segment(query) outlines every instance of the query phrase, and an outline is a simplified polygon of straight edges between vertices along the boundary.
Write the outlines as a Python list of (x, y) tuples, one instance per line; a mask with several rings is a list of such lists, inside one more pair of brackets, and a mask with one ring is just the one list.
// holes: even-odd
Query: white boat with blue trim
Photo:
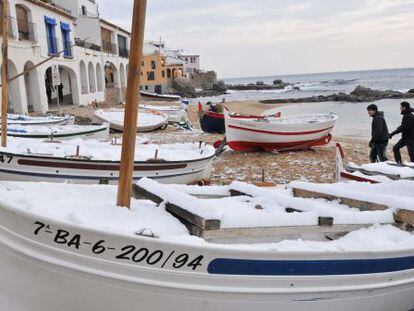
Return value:
[[(208, 241), (190, 235), (186, 226), (175, 218), (165, 202), (158, 206), (148, 201), (133, 200), (132, 211), (115, 207), (113, 200), (116, 190), (114, 186), (86, 186), (61, 184), (0, 182), (0, 272), (3, 280), (0, 284), (0, 302), (4, 310), (24, 311), (87, 310), (107, 311), (111, 310), (128, 311), (137, 307), (144, 310), (214, 310), (245, 311), (255, 309), (263, 311), (286, 310), (311, 310), (406, 311), (414, 308), (414, 236), (391, 225), (377, 225), (356, 231), (333, 241), (316, 241), (288, 239), (278, 236), (269, 241), (260, 243), (237, 239), (232, 242)], [(330, 204), (319, 201), (306, 201), (290, 197), (288, 192), (251, 188), (251, 198), (244, 196), (222, 199), (231, 188), (219, 187), (206, 188), (180, 187), (158, 188), (157, 184), (144, 179), (137, 185), (150, 191), (156, 187), (156, 195), (169, 197), (176, 204), (185, 202), (189, 209), (206, 208), (204, 216), (218, 216), (226, 230), (231, 230), (234, 214), (228, 214), (230, 206), (238, 202), (238, 209), (242, 208), (253, 222), (279, 221), (281, 214), (276, 212), (276, 202), (268, 214), (272, 199), (289, 200), (293, 207), (308, 208), (308, 212), (298, 213), (289, 220), (294, 222), (301, 217), (314, 221), (324, 209), (332, 209), (340, 222), (353, 215), (368, 222), (374, 220), (387, 221), (387, 211), (372, 213), (349, 210), (337, 203)], [(192, 193), (195, 205), (182, 200)], [(249, 187), (236, 185), (235, 189), (244, 191)], [(48, 191), (48, 196), (39, 195), (42, 189)], [(263, 209), (254, 208), (259, 201)], [(202, 204), (197, 195), (205, 197)], [(407, 187), (403, 182), (398, 187)], [(223, 214), (214, 214), (221, 209)], [(286, 221), (288, 214), (283, 213)]]
[(7, 124), (14, 125), (45, 125), (68, 124), (74, 124), (74, 117), (69, 115), (61, 116), (52, 115), (40, 116), (34, 116), (15, 114), (7, 114)]

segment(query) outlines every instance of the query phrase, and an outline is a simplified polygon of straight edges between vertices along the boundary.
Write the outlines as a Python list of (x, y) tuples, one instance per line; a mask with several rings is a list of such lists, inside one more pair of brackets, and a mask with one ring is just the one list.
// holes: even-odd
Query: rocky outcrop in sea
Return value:
[(184, 78), (176, 78), (173, 82), (173, 87), (174, 91), (172, 93), (180, 96), (184, 98), (193, 98), (202, 97), (217, 96), (222, 95), (227, 93), (227, 87), (223, 81), (217, 81), (213, 83), (211, 89), (204, 89), (200, 91), (196, 90), (188, 80)]
[(255, 82), (257, 83), (241, 84), (237, 84), (233, 85), (231, 84), (227, 84), (226, 87), (230, 90), (244, 91), (251, 90), (259, 91), (260, 90), (279, 90), (284, 89), (288, 86), (292, 84), (288, 83), (287, 83), (279, 79), (275, 79), (272, 84), (267, 84), (261, 81)]
[(298, 103), (311, 102), (354, 102), (352, 103), (361, 102), (371, 102), (380, 100), (385, 99), (405, 99), (414, 98), (414, 89), (407, 92), (401, 92), (390, 90), (384, 90), (386, 91), (372, 89), (361, 86), (357, 86), (354, 91), (348, 94), (342, 92), (329, 95), (321, 95), (309, 97), (299, 98), (275, 99), (263, 100), (259, 102), (267, 104)]

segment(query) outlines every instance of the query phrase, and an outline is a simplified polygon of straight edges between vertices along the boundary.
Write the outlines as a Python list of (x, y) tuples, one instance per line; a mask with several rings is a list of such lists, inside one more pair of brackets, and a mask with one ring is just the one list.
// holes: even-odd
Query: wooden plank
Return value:
[(388, 174), (376, 171), (371, 171), (364, 169), (347, 166), (346, 165), (345, 170), (352, 173), (356, 172), (356, 171), (368, 176), (383, 176), (387, 177), (392, 180), (397, 180), (401, 179), (400, 175)]
[(394, 219), (396, 222), (403, 223), (411, 225), (414, 225), (414, 211), (406, 210), (400, 210), (394, 213)]
[[(176, 205), (169, 202), (166, 202), (166, 210), (173, 215), (181, 220), (205, 230), (216, 230), (220, 229), (221, 224), (221, 220), (211, 219), (206, 219), (187, 210), (186, 209)], [(133, 184), (132, 189), (132, 194), (135, 199), (147, 199), (157, 204), (159, 204), (166, 201), (158, 196), (135, 184)]]
[(331, 201), (337, 200), (342, 204), (347, 205), (351, 207), (356, 208), (362, 211), (368, 211), (387, 210), (389, 207), (385, 205), (349, 198), (332, 195), (326, 193), (311, 191), (306, 190), (297, 188), (292, 188), (295, 197), (306, 198), (325, 199)]
[(367, 224), (363, 225), (358, 224), (356, 225), (344, 225), (322, 226), (301, 226), (279, 227), (244, 228), (225, 229), (217, 230), (202, 230), (199, 236), (208, 241), (223, 239), (235, 239), (268, 237), (287, 236), (296, 236), (304, 234), (345, 234), (357, 230), (371, 226)]

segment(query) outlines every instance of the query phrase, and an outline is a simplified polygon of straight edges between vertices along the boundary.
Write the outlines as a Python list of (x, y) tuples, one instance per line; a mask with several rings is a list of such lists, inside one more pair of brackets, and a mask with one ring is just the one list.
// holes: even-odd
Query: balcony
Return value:
[(18, 39), (22, 41), (30, 41), (35, 42), (36, 40), (36, 34), (35, 36), (36, 30), (36, 24), (30, 22), (26, 20), (19, 19), (15, 19), (15, 24), (17, 25), (17, 29)]
[(111, 42), (102, 40), (102, 52), (106, 53), (113, 54), (115, 55), (117, 52), (117, 45)]
[(82, 40), (78, 38), (75, 39), (75, 44), (76, 46), (92, 50), (97, 51), (101, 51), (101, 47), (98, 45), (85, 41)]
[(127, 58), (129, 57), (129, 50), (127, 48), (123, 48), (119, 47), (119, 51), (118, 49), (119, 55), (120, 57)]

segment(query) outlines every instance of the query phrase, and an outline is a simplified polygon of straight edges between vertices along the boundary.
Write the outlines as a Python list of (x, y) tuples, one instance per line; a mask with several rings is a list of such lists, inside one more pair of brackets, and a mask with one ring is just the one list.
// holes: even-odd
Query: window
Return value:
[(48, 46), (49, 55), (56, 55), (58, 52), (57, 42), (56, 35), (56, 31), (55, 29), (57, 24), (56, 19), (45, 16), (46, 33)]
[(149, 88), (147, 84), (145, 87), (145, 90), (149, 90)]
[(154, 61), (151, 61), (151, 69), (155, 70), (156, 68), (156, 61), (152, 60)]
[(62, 22), (59, 24), (61, 25), (61, 29), (63, 45), (64, 52), (63, 53), (65, 58), (72, 58), (73, 56), (72, 49), (72, 45), (70, 41), (70, 31), (71, 33), (70, 25), (66, 23)]
[(155, 73), (154, 71), (151, 71), (147, 72), (147, 80), (150, 81), (154, 81), (155, 79)]
[(118, 36), (118, 44), (119, 56), (122, 57), (126, 58), (129, 57), (129, 53), (127, 45), (127, 38), (123, 36), (119, 35)]
[(142, 67), (144, 67), (144, 61), (142, 61)]
[(22, 6), (18, 4), (17, 6), (16, 4), (16, 18), (18, 31), (19, 39), (22, 40), (27, 40), (34, 41), (34, 33), (32, 24), (29, 21), (28, 11)]
[(87, 15), (87, 11), (86, 6), (82, 5), (81, 8), (81, 15), (86, 17)]
[(162, 73), (162, 77), (165, 78), (165, 70), (163, 70)]
[(109, 30), (101, 27), (102, 50), (103, 52), (112, 54), (116, 54), (116, 44), (112, 43), (112, 31)]

